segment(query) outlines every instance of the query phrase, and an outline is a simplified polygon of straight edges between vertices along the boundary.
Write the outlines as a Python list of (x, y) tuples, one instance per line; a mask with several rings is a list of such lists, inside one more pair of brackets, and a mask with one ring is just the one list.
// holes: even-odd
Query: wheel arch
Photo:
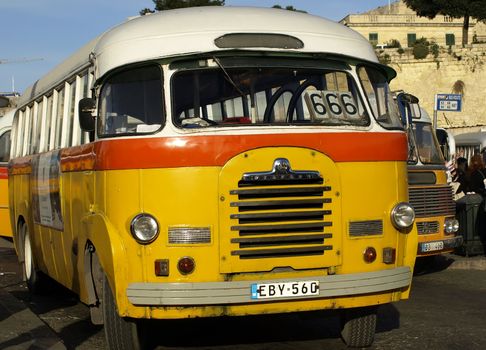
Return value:
[[(101, 315), (92, 315), (101, 310), (103, 277), (105, 274), (115, 296), (116, 288), (124, 288), (123, 282), (126, 278), (127, 268), (126, 250), (118, 232), (110, 223), (105, 216), (94, 214), (86, 217), (82, 220), (82, 228), (79, 235), (78, 242), (83, 249), (78, 256), (79, 276), (81, 282), (80, 295), (81, 301), (90, 306), (92, 319), (93, 323), (99, 324)], [(118, 286), (116, 281), (121, 281)]]

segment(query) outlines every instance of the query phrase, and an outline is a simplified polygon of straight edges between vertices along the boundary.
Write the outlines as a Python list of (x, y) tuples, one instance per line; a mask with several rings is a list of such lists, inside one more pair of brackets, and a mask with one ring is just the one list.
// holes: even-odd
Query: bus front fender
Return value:
[[(95, 283), (96, 279), (93, 273), (98, 267), (106, 276), (112, 290), (115, 295), (120, 295), (120, 293), (125, 293), (127, 270), (126, 248), (123, 243), (118, 231), (105, 215), (97, 213), (85, 216), (81, 221), (81, 229), (79, 235), (79, 247), (84, 250), (78, 254), (79, 278), (81, 287), (80, 290), (80, 299), (87, 304), (93, 304), (93, 295), (101, 296), (101, 290), (97, 290), (94, 294), (92, 289), (98, 289)], [(122, 305), (118, 305), (118, 309), (122, 315), (125, 312)], [(96, 254), (96, 259), (92, 259), (92, 254)], [(120, 298), (115, 298), (118, 304), (120, 303)], [(98, 262), (100, 266), (93, 266), (93, 261), (96, 265)]]

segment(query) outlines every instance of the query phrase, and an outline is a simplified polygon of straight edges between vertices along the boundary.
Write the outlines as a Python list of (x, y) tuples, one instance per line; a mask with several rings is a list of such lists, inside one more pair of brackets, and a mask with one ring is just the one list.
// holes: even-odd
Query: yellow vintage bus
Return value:
[(217, 316), (236, 316), (334, 309), (343, 314), (342, 337), (349, 346), (368, 346), (374, 339), (377, 305), (408, 299), (417, 245), (413, 208), (408, 204), (407, 171), (407, 138), (387, 83), (396, 75), (392, 69), (379, 64), (371, 46), (361, 35), (339, 24), (311, 15), (275, 9), (212, 7), (165, 11), (127, 21), (93, 40), (28, 89), (21, 97), (13, 125), (12, 158), (9, 164), (11, 217), (15, 244), (30, 290), (37, 291), (45, 273), (78, 294), (81, 301), (90, 306), (93, 323), (103, 324), (110, 349), (130, 349), (147, 343), (144, 319), (176, 319)]
[(14, 114), (14, 111), (10, 111), (1, 116), (0, 117), (0, 236), (8, 237), (12, 237), (12, 233), (10, 221), (10, 217), (8, 203), (8, 171), (7, 167), (10, 156), (10, 146), (11, 148), (10, 139), (11, 127)]
[(431, 257), (442, 253), (451, 252), (456, 248), (462, 245), (463, 237), (458, 234), (459, 224), (455, 217), (456, 211), (452, 188), (448, 182), (445, 161), (435, 133), (431, 118), (425, 110), (420, 107), (418, 98), (410, 94), (404, 93), (398, 93), (397, 98), (403, 121), (407, 128), (409, 136), (409, 158), (408, 162), (409, 192), (410, 204), (414, 207), (416, 215), (416, 223), (418, 234), (418, 242), (417, 257)]

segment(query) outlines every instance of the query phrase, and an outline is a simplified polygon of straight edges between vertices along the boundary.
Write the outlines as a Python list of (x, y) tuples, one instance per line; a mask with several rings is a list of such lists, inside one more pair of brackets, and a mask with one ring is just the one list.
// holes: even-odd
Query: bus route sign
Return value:
[(435, 110), (437, 111), (460, 112), (462, 108), (462, 94), (435, 94)]

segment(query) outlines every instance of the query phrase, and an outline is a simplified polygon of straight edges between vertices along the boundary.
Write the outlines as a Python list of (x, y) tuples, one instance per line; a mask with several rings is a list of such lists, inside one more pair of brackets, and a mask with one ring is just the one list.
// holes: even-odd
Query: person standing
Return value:
[(486, 171), (482, 155), (477, 154), (472, 157), (470, 162), (469, 169), (469, 191), (479, 194), (484, 198), (478, 210), (477, 223), (477, 231), (483, 246), (484, 255), (486, 255), (486, 214), (485, 209), (486, 187)]
[(483, 196), (483, 198), (486, 197), (486, 185), (485, 187), (486, 179), (486, 172), (482, 156), (476, 153), (471, 159), (468, 173), (469, 181), (469, 191), (474, 192)]
[(456, 191), (456, 194), (461, 193), (465, 194), (467, 193), (469, 188), (468, 173), (468, 164), (467, 159), (463, 157), (459, 157), (456, 161), (455, 177), (453, 181), (459, 183), (459, 185)]

